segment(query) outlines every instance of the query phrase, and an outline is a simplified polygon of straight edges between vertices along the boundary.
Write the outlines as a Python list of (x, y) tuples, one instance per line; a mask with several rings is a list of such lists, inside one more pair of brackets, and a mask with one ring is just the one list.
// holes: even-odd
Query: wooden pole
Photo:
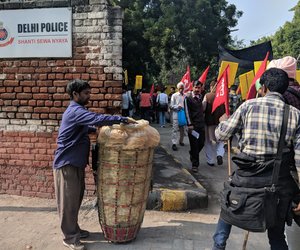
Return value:
[(227, 148), (228, 154), (228, 176), (231, 176), (231, 150), (230, 139), (227, 141), (227, 145), (228, 149)]
[(243, 241), (243, 246), (242, 250), (246, 250), (246, 248), (249, 236), (249, 231), (245, 231), (244, 242)]

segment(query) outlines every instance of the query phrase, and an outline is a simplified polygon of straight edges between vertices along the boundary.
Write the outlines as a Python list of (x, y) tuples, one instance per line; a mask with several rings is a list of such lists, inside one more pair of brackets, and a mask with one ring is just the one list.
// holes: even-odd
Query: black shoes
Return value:
[(222, 165), (223, 163), (223, 157), (221, 156), (217, 156), (217, 163), (218, 165)]
[(63, 240), (63, 245), (69, 248), (69, 249), (76, 250), (86, 250), (85, 246), (80, 242), (74, 243), (68, 243), (64, 241)]
[(173, 151), (177, 151), (178, 150), (176, 144), (173, 144), (172, 147)]
[(196, 166), (192, 166), (192, 172), (194, 173), (198, 173), (198, 167)]
[(80, 238), (85, 238), (89, 237), (89, 232), (86, 230), (84, 230), (80, 229)]
[[(63, 245), (69, 248), (69, 249), (76, 250), (83, 250), (87, 249), (85, 247), (80, 241), (75, 243), (68, 243), (64, 241), (63, 240)], [(80, 229), (80, 238), (85, 238), (89, 237), (89, 233), (90, 234), (87, 230), (84, 230)]]
[(178, 143), (181, 145), (179, 146), (183, 146), (186, 145), (182, 142)]
[[(223, 157), (221, 156), (217, 156), (217, 163), (218, 165), (222, 165), (223, 163)], [(216, 164), (207, 162), (208, 165), (212, 167)]]

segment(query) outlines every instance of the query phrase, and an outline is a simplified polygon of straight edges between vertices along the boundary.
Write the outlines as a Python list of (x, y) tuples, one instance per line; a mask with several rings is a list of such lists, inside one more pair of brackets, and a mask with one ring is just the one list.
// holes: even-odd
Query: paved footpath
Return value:
[[(227, 160), (225, 157), (223, 166), (210, 167), (205, 164), (205, 156), (203, 152), (201, 154), (201, 164), (199, 174), (193, 176), (205, 187), (208, 193), (208, 208), (189, 211), (177, 212), (146, 211), (143, 224), (136, 240), (128, 244), (116, 244), (108, 243), (104, 238), (99, 225), (97, 211), (93, 206), (93, 199), (85, 199), (79, 217), (80, 226), (84, 229), (91, 231), (91, 236), (84, 241), (88, 250), (104, 249), (137, 250), (165, 250), (169, 249), (178, 250), (207, 250), (211, 249), (212, 243), (212, 236), (214, 232), (218, 218), (219, 213), (218, 194), (227, 175)], [(26, 249), (47, 250), (62, 250), (67, 248), (62, 245), (62, 239), (54, 200), (13, 196), (5, 195), (0, 195), (0, 250), (22, 250)], [(163, 128), (156, 127), (161, 135), (161, 146), (179, 163), (184, 167), (189, 169), (190, 165), (188, 153), (189, 147), (187, 138), (185, 138), (185, 147), (180, 147), (177, 152), (172, 152), (170, 143), (171, 131), (171, 127)], [(265, 250), (269, 249), (265, 233), (250, 233), (247, 250)], [(244, 231), (233, 227), (228, 244), (227, 250), (241, 250), (244, 238)]]
[[(188, 212), (181, 212), (175, 213), (155, 211), (146, 211), (144, 222), (136, 240), (128, 244), (116, 244), (108, 243), (104, 238), (99, 225), (97, 211), (92, 205), (93, 201), (85, 198), (79, 217), (81, 227), (90, 231), (92, 235), (84, 241), (88, 250), (99, 250), (99, 249), (112, 250), (207, 250), (211, 249), (212, 242), (211, 237), (215, 228), (215, 224), (217, 219), (216, 215), (207, 210), (203, 210)], [(55, 205), (55, 201), (51, 200), (4, 195), (0, 195), (0, 250), (23, 250), (27, 249), (42, 250), (63, 250), (67, 248), (62, 245), (61, 237)], [(268, 250), (263, 234), (250, 234), (247, 250)], [(228, 249), (235, 250), (240, 250), (243, 242), (244, 232), (234, 228), (228, 245)]]

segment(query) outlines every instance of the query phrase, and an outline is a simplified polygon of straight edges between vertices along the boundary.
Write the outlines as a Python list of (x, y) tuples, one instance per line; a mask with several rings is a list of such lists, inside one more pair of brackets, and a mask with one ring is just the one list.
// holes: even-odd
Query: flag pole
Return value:
[(227, 142), (228, 159), (228, 175), (230, 178), (231, 174), (231, 151), (230, 138)]
[(242, 250), (246, 250), (246, 248), (249, 236), (249, 231), (245, 231), (244, 242), (243, 241), (243, 246)]

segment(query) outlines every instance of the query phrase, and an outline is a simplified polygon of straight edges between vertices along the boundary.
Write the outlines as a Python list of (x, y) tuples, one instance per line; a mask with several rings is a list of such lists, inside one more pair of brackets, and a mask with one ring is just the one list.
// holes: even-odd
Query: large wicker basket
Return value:
[[(99, 156), (98, 179), (98, 195), (99, 219), (102, 230), (106, 239), (112, 242), (119, 243), (131, 241), (135, 239), (143, 221), (144, 214), (149, 191), (152, 173), (152, 165), (154, 146), (158, 145), (159, 137), (158, 132), (150, 127), (145, 121), (141, 121), (137, 126), (117, 126), (101, 128), (106, 132), (100, 131), (98, 139), (100, 143)], [(113, 136), (117, 134), (121, 136), (117, 139)], [(151, 135), (152, 143), (148, 140)], [(155, 143), (152, 136), (156, 136)]]

